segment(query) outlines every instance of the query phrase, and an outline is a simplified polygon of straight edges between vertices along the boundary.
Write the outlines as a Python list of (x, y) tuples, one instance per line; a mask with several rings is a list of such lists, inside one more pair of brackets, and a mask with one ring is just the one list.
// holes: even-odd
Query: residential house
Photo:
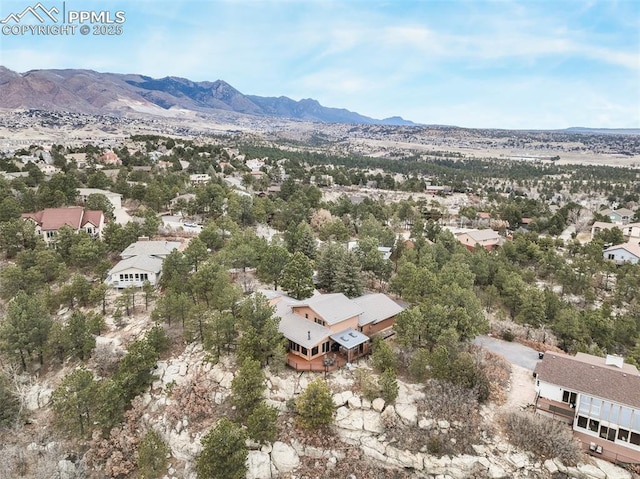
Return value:
[(287, 340), (288, 364), (297, 369), (320, 370), (349, 362), (370, 352), (370, 335), (388, 330), (393, 325), (395, 318), (404, 308), (383, 294), (372, 294), (349, 300), (343, 293), (336, 293), (314, 296), (306, 300), (299, 301), (274, 291), (264, 292), (276, 310), (276, 314), (280, 319), (279, 329)]
[(603, 222), (597, 221), (593, 223), (591, 230), (591, 240), (593, 240), (594, 236), (601, 231), (606, 230), (610, 230), (614, 228), (618, 228), (622, 230), (621, 225), (607, 222)]
[(504, 238), (501, 237), (498, 232), (491, 229), (485, 229), (481, 230), (470, 230), (460, 233), (456, 236), (457, 240), (471, 251), (474, 251), (477, 244), (489, 251), (498, 247), (504, 244)]
[(108, 273), (105, 283), (115, 288), (124, 288), (132, 286), (137, 287), (142, 287), (144, 282), (148, 280), (151, 285), (155, 286), (160, 276), (162, 269), (163, 259), (154, 256), (144, 255), (140, 255), (121, 260)]
[(600, 211), (601, 215), (609, 217), (612, 223), (620, 224), (624, 225), (629, 223), (634, 216), (634, 212), (627, 208), (622, 208), (615, 210), (607, 209)]
[(78, 188), (78, 198), (83, 204), (86, 203), (87, 198), (92, 194), (101, 194), (105, 196), (111, 203), (113, 205), (114, 209), (118, 209), (122, 208), (122, 196), (121, 194), (109, 191), (95, 188)]
[(191, 174), (189, 177), (190, 184), (194, 186), (197, 185), (201, 185), (208, 184), (211, 180), (211, 176), (208, 174)]
[(158, 241), (150, 241), (147, 239), (140, 239), (128, 246), (120, 255), (122, 259), (108, 272), (105, 283), (115, 288), (124, 288), (132, 286), (137, 287), (141, 287), (145, 281), (149, 281), (152, 285), (156, 285), (161, 273), (163, 261), (171, 252), (180, 246), (180, 242)]
[(112, 151), (106, 151), (99, 157), (99, 161), (103, 164), (106, 165), (113, 165), (118, 166), (122, 165), (122, 161), (120, 159), (117, 154), (116, 154)]
[(603, 255), (604, 259), (611, 261), (617, 264), (620, 264), (628, 262), (636, 265), (640, 260), (640, 244), (632, 242), (628, 242), (622, 244), (613, 246), (608, 248), (603, 251)]
[(106, 223), (106, 220), (102, 211), (91, 210), (87, 210), (81, 207), (69, 207), (67, 208), (49, 208), (33, 213), (23, 213), (21, 217), (35, 223), (37, 233), (43, 237), (45, 243), (50, 244), (54, 239), (59, 229), (64, 226), (68, 226), (77, 232), (84, 231), (92, 236), (101, 238), (103, 229)]
[(137, 256), (145, 255), (157, 257), (163, 259), (167, 257), (171, 252), (179, 247), (181, 243), (161, 240), (163, 241), (151, 241), (147, 239), (139, 239), (138, 241), (128, 246), (120, 255), (123, 260)]
[(590, 453), (611, 461), (623, 463), (640, 463), (640, 374), (636, 367), (624, 363), (623, 358), (610, 355), (604, 358), (582, 353), (573, 356), (547, 351), (535, 369), (536, 383), (536, 411), (541, 414), (555, 418), (571, 424), (574, 435)]
[(628, 241), (639, 242), (640, 244), (640, 221), (635, 223), (629, 223), (625, 225), (621, 228), (624, 236)]

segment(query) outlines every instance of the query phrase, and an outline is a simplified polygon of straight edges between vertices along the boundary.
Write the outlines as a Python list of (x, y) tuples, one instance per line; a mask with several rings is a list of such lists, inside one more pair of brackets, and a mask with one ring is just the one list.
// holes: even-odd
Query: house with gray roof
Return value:
[(154, 287), (157, 283), (161, 274), (163, 261), (170, 253), (179, 247), (181, 243), (168, 241), (150, 241), (147, 239), (140, 239), (128, 246), (121, 254), (121, 259), (108, 273), (105, 283), (115, 288), (140, 287), (148, 280)]
[(127, 247), (120, 255), (122, 259), (127, 259), (136, 256), (144, 255), (153, 256), (164, 259), (174, 250), (180, 246), (180, 242), (163, 241), (138, 240)]
[(395, 318), (404, 308), (384, 294), (369, 294), (351, 300), (341, 293), (317, 295), (305, 300), (297, 300), (276, 291), (261, 291), (275, 308), (275, 313), (280, 320), (279, 329), (287, 340), (288, 364), (297, 369), (310, 370), (326, 370), (330, 366), (347, 363), (370, 352), (371, 335), (389, 330), (393, 325)]
[(140, 255), (124, 259), (117, 263), (108, 273), (105, 283), (115, 288), (138, 287), (142, 287), (145, 281), (149, 281), (151, 285), (155, 286), (162, 270), (163, 259), (154, 256), (144, 255)]
[(640, 464), (640, 373), (636, 367), (625, 363), (622, 357), (610, 355), (604, 358), (583, 353), (579, 353), (575, 356), (547, 351), (535, 369), (536, 383), (536, 412), (561, 420), (571, 425), (575, 436), (587, 451), (593, 455), (615, 462), (631, 464)]

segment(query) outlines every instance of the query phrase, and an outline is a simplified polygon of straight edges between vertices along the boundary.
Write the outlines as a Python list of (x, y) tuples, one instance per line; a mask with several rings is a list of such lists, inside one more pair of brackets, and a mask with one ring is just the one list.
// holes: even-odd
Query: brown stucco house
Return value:
[(404, 308), (384, 294), (367, 294), (351, 300), (341, 293), (319, 294), (305, 300), (297, 300), (275, 291), (261, 291), (269, 300), (280, 320), (279, 329), (287, 340), (288, 364), (296, 369), (315, 370), (322, 370), (349, 362), (370, 352), (371, 336), (388, 330), (392, 327), (396, 317)]

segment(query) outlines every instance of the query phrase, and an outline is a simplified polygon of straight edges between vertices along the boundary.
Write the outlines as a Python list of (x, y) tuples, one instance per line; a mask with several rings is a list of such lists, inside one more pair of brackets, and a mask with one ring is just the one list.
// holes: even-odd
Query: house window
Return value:
[(318, 346), (316, 346), (312, 348), (311, 355), (313, 356), (317, 355), (319, 350)]
[(608, 259), (610, 260), (614, 260), (615, 258), (615, 254), (609, 253), (608, 255)]
[(629, 438), (629, 431), (625, 429), (619, 429), (618, 432), (618, 439), (625, 442), (628, 442)]
[(147, 281), (148, 279), (148, 275), (147, 273), (143, 273), (141, 276), (143, 281)]
[(293, 351), (299, 351), (299, 345), (296, 343), (292, 341), (289, 341), (289, 349)]
[(616, 435), (616, 429), (611, 428), (604, 426), (604, 425), (600, 427), (600, 431), (599, 436), (604, 439), (606, 439), (610, 441), (615, 441)]
[(140, 279), (139, 273), (135, 273), (135, 280), (137, 281), (141, 280)]
[(565, 391), (567, 390), (563, 391), (563, 395), (562, 402), (567, 403), (573, 405), (575, 405), (577, 400), (577, 395), (575, 392)]
[(324, 321), (316, 317), (314, 317), (314, 322), (321, 325), (324, 325)]
[(590, 419), (589, 422), (589, 429), (594, 432), (598, 432), (599, 428), (599, 421), (592, 419)]
[(308, 352), (308, 349), (304, 347), (303, 348), (302, 346), (300, 351), (302, 355), (307, 356)]
[(46, 237), (49, 238), (53, 238), (55, 236), (56, 232), (57, 231), (46, 231)]
[(305, 318), (308, 319), (308, 313), (305, 313)]
[(587, 427), (588, 420), (586, 417), (582, 416), (578, 416), (577, 425), (579, 427), (586, 429)]
[(329, 352), (330, 350), (330, 343), (331, 342), (327, 341), (326, 342), (322, 344), (322, 352), (325, 353)]
[(640, 434), (633, 432), (631, 432), (630, 439), (630, 443), (635, 445), (640, 446)]

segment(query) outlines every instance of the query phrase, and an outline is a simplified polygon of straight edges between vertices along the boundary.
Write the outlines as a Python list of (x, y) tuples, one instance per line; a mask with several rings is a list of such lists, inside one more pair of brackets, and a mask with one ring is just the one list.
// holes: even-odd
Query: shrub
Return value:
[(140, 479), (155, 479), (161, 476), (166, 470), (169, 462), (167, 456), (170, 450), (157, 432), (150, 430), (145, 435), (138, 448), (137, 463), (139, 475)]
[(567, 465), (575, 465), (580, 460), (582, 455), (579, 444), (573, 439), (571, 431), (565, 423), (530, 413), (513, 412), (503, 415), (503, 421), (507, 434), (512, 444), (531, 452), (543, 459), (558, 457)]

